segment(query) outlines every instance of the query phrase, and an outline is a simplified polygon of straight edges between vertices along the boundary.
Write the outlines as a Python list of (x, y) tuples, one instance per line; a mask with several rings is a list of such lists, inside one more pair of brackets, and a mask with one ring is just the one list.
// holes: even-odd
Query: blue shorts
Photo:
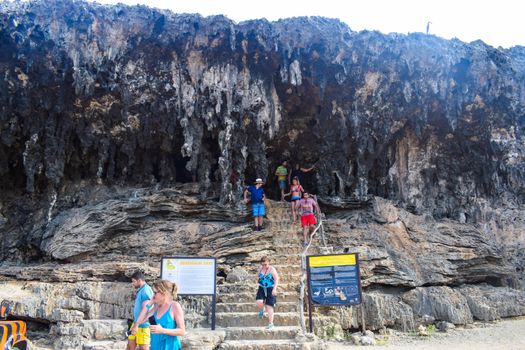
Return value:
[(280, 180), (278, 181), (279, 187), (280, 189), (284, 190), (286, 187), (286, 180)]
[(254, 217), (263, 216), (265, 215), (265, 207), (264, 203), (253, 203), (252, 205), (253, 215)]
[(296, 201), (301, 199), (301, 197), (299, 196), (295, 196), (291, 198), (291, 201)]

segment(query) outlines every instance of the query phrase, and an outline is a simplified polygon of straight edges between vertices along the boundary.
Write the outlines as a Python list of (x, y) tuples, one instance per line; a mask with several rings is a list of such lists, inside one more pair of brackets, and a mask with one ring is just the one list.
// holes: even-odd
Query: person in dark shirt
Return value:
[(247, 204), (249, 201), (246, 194), (251, 193), (252, 210), (254, 218), (255, 230), (259, 231), (262, 230), (263, 224), (263, 218), (265, 215), (265, 203), (264, 205), (265, 195), (264, 190), (262, 187), (264, 183), (261, 178), (257, 178), (254, 185), (247, 187), (244, 192), (244, 202)]
[(300, 184), (304, 184), (304, 175), (309, 172), (313, 170), (315, 166), (308, 168), (301, 167), (300, 163), (296, 163), (294, 168), (290, 173), (289, 171), (288, 182), (290, 186), (292, 182), (291, 180), (297, 177)]

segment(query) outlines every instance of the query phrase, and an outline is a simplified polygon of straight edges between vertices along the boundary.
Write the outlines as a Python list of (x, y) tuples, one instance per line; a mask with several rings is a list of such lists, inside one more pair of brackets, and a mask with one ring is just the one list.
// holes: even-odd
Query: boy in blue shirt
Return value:
[(251, 195), (252, 209), (254, 218), (255, 230), (259, 231), (262, 230), (263, 222), (263, 218), (265, 214), (265, 207), (264, 203), (265, 197), (264, 189), (262, 188), (263, 182), (261, 178), (257, 178), (254, 185), (250, 186), (244, 190), (244, 202), (247, 204), (249, 201), (246, 194), (250, 193)]

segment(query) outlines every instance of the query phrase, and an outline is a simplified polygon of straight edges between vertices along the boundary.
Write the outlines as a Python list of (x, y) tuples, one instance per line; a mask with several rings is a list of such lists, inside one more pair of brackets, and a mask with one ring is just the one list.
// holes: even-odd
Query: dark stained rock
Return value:
[(522, 86), (524, 79), (523, 48), (495, 49), (480, 42), (466, 44), (456, 40), (449, 41), (427, 35), (385, 35), (375, 32), (353, 32), (340, 21), (306, 16), (272, 23), (262, 20), (235, 23), (221, 16), (179, 15), (143, 7), (109, 6), (57, 0), (24, 4), (2, 3), (2, 71), (0, 164), (4, 164), (4, 188), (40, 192), (68, 181), (87, 179), (123, 183), (189, 181), (194, 175), (205, 194), (213, 181), (219, 181), (221, 203), (235, 202), (245, 181), (258, 176), (271, 180), (274, 167), (284, 158), (316, 165), (316, 172), (306, 183), (320, 194), (363, 199), (376, 195), (397, 200), (404, 206), (418, 212), (428, 210), (435, 216), (477, 222), (480, 218), (480, 198), (499, 205), (516, 205), (524, 201), (523, 131), (524, 99)]

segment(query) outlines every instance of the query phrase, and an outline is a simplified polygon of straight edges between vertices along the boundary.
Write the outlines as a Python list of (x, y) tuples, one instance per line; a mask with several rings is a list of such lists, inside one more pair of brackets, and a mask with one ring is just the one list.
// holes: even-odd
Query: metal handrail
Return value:
[(320, 230), (321, 234), (322, 243), (325, 248), (326, 246), (326, 242), (324, 232), (323, 220), (322, 217), (323, 215), (318, 204), (316, 196), (313, 196), (316, 203), (319, 209), (319, 223), (312, 233), (309, 241), (307, 245), (303, 250), (301, 257), (301, 269), (300, 290), (299, 303), (300, 317), (301, 327), (303, 335), (306, 334), (306, 325), (304, 315), (304, 306), (305, 284), (307, 276), (306, 261), (306, 256), (308, 251), (317, 232)]

